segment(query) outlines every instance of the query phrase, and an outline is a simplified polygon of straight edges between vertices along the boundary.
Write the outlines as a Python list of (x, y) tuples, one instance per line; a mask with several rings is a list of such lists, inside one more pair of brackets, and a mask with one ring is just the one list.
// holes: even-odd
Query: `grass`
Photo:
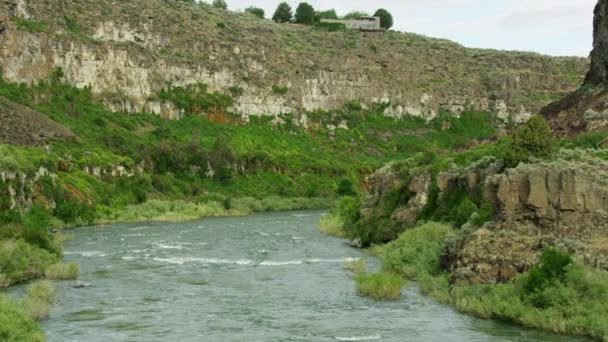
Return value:
[(319, 226), (320, 232), (326, 235), (332, 236), (340, 238), (345, 238), (346, 236), (343, 227), (344, 223), (342, 219), (339, 215), (332, 213), (323, 216), (320, 220)]
[[(402, 233), (396, 241), (373, 249), (374, 254), (381, 258), (383, 273), (398, 277), (405, 277), (417, 280), (422, 292), (443, 303), (452, 305), (460, 311), (480, 317), (510, 321), (528, 327), (537, 328), (562, 334), (587, 335), (603, 341), (608, 341), (608, 308), (605, 304), (608, 300), (608, 272), (590, 268), (574, 263), (566, 266), (564, 276), (545, 283), (542, 287), (532, 290), (527, 285), (535, 272), (531, 271), (522, 274), (513, 281), (497, 285), (453, 284), (449, 283), (449, 274), (440, 269), (439, 263), (445, 242), (452, 233), (450, 227), (443, 224), (431, 222)], [(372, 280), (359, 277), (357, 284), (366, 282), (366, 292), (376, 297), (384, 281), (377, 279)]]
[(359, 294), (377, 300), (395, 300), (401, 298), (401, 290), (405, 283), (404, 279), (397, 275), (389, 273), (374, 273), (372, 274), (359, 274), (355, 276), (357, 291)]
[(20, 239), (16, 240), (9, 239), (9, 240), (0, 241), (0, 287), (6, 287), (43, 276), (46, 269), (51, 265), (57, 262), (59, 258), (57, 255), (40, 248), (32, 245)]
[(45, 271), (45, 278), (53, 280), (72, 280), (77, 279), (79, 272), (79, 268), (78, 264), (74, 263), (70, 263), (66, 264), (62, 263), (58, 263), (49, 266)]
[(359, 258), (359, 259), (351, 261), (345, 262), (343, 266), (346, 270), (351, 272), (357, 275), (365, 273), (366, 269), (366, 263), (365, 259), (361, 258)]
[(55, 297), (55, 289), (52, 283), (48, 281), (39, 281), (29, 286), (25, 297), (22, 301), (22, 306), (29, 316), (36, 320), (42, 320), (48, 318), (51, 307)]
[(26, 341), (31, 342), (41, 342), (45, 340), (44, 335), (40, 328), (36, 323), (24, 310), (22, 306), (17, 301), (13, 300), (7, 296), (0, 294), (0, 340), (10, 342)]

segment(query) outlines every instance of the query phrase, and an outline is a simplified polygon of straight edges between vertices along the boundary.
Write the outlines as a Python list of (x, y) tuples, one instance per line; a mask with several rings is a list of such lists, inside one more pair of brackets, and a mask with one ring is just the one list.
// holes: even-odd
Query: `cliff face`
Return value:
[(459, 113), (470, 106), (491, 111), (504, 121), (521, 121), (547, 103), (575, 89), (581, 81), (589, 62), (580, 58), (554, 58), (528, 53), (468, 49), (452, 42), (404, 33), (327, 32), (308, 27), (272, 23), (248, 15), (166, 0), (99, 1), (93, 0), (40, 1), (26, 0), (7, 0), (0, 3), (0, 62), (5, 80), (30, 83), (47, 78), (56, 67), (62, 68), (67, 81), (79, 87), (90, 86), (94, 94), (113, 110), (153, 112), (168, 118), (178, 117), (181, 113), (171, 104), (155, 99), (154, 95), (170, 84), (176, 86), (205, 83), (210, 90), (234, 94), (235, 102), (232, 111), (241, 116), (295, 113), (305, 122), (305, 111), (337, 109), (352, 100), (368, 105), (376, 102), (390, 103), (385, 115), (400, 117), (407, 114), (431, 119), (443, 110)]
[[(581, 261), (593, 266), (608, 269), (608, 163), (579, 150), (560, 152), (560, 157), (551, 162), (540, 162), (536, 164), (520, 164), (517, 168), (505, 170), (502, 161), (487, 157), (467, 167), (453, 167), (436, 175), (434, 182), (430, 172), (422, 168), (404, 178), (396, 164), (390, 164), (379, 170), (371, 177), (372, 191), (364, 203), (361, 213), (364, 222), (376, 223), (365, 218), (383, 208), (382, 195), (396, 191), (409, 193), (407, 201), (389, 213), (391, 222), (404, 229), (414, 228), (423, 217), (424, 210), (430, 207), (459, 206), (453, 200), (464, 195), (491, 206), (493, 212), (491, 220), (479, 226), (474, 225), (477, 214), (473, 214), (448, 243), (442, 259), (443, 266), (451, 273), (453, 281), (464, 281), (478, 283), (495, 283), (509, 280), (538, 264), (538, 255), (547, 247), (555, 246), (574, 255)], [(444, 216), (434, 219), (449, 219)]]
[(591, 65), (581, 88), (559, 101), (553, 103), (542, 109), (542, 113), (551, 124), (556, 133), (563, 135), (575, 134), (584, 131), (608, 131), (608, 4), (607, 0), (598, 0), (594, 13), (593, 49), (590, 55), (591, 59)]
[(608, 1), (604, 0), (599, 0), (594, 11), (594, 16), (593, 49), (591, 53), (591, 66), (585, 80), (585, 84), (608, 84)]
[(604, 162), (583, 159), (563, 160), (535, 165), (523, 165), (486, 178), (484, 184), (484, 196), (496, 209), (496, 221), (477, 230), (462, 234), (449, 244), (444, 263), (452, 272), (454, 279), (485, 283), (493, 283), (511, 279), (519, 273), (530, 269), (538, 263), (538, 255), (543, 248), (555, 246), (575, 255), (582, 261), (593, 266), (608, 269), (608, 251), (605, 244), (608, 233), (608, 180), (606, 176), (608, 164)]

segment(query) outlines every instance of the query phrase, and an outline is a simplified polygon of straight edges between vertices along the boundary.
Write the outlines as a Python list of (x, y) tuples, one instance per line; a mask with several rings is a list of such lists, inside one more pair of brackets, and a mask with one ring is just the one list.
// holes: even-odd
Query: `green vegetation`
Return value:
[(0, 295), (0, 340), (10, 342), (26, 341), (30, 342), (40, 342), (44, 341), (44, 335), (39, 327), (36, 323), (24, 310), (21, 304), (1, 294)]
[(212, 7), (226, 10), (228, 6), (225, 0), (213, 0), (212, 3)]
[(277, 95), (286, 95), (288, 91), (288, 88), (283, 86), (278, 86), (274, 85), (272, 89), (273, 93)]
[(279, 4), (272, 18), (272, 20), (278, 23), (287, 23), (292, 21), (293, 17), (292, 9), (289, 5), (288, 3), (284, 2)]
[(45, 281), (40, 281), (28, 286), (27, 292), (24, 299), (22, 301), (22, 306), (29, 316), (36, 320), (42, 320), (48, 318), (49, 313), (55, 297), (55, 289), (52, 283)]
[(452, 284), (448, 281), (449, 275), (439, 266), (445, 242), (454, 234), (448, 226), (436, 223), (428, 223), (402, 233), (396, 241), (383, 246), (376, 247), (372, 250), (382, 261), (383, 272), (417, 280), (423, 292), (441, 302), (455, 306), (458, 310), (484, 318), (490, 318), (510, 321), (527, 326), (565, 334), (587, 335), (603, 340), (608, 340), (608, 307), (604, 304), (608, 298), (608, 272), (585, 267), (573, 262), (569, 256), (553, 249), (546, 250), (543, 254), (539, 265), (510, 282), (493, 285), (479, 285), (460, 283)]
[(260, 19), (264, 19), (265, 17), (265, 13), (264, 9), (257, 7), (249, 7), (245, 9), (245, 12), (249, 13), (259, 18)]
[(345, 234), (343, 228), (343, 224), (342, 218), (338, 215), (332, 212), (332, 213), (328, 214), (324, 216), (320, 219), (319, 228), (323, 234), (340, 238), (344, 238)]
[(555, 150), (556, 144), (556, 140), (550, 127), (542, 116), (533, 116), (526, 124), (518, 129), (513, 135), (513, 139), (505, 158), (508, 165), (513, 167), (517, 166), (520, 162), (527, 162), (532, 158), (548, 158)]
[(313, 7), (309, 4), (305, 2), (301, 2), (298, 6), (296, 10), (294, 20), (295, 18), (295, 23), (303, 24), (308, 25), (312, 25), (315, 20), (315, 11)]
[(53, 280), (73, 280), (77, 278), (79, 273), (79, 268), (78, 264), (74, 263), (65, 264), (63, 263), (57, 263), (50, 266), (46, 268), (45, 273), (45, 278)]
[(371, 274), (356, 274), (355, 279), (358, 293), (376, 300), (393, 300), (401, 298), (401, 290), (405, 283), (402, 277), (388, 273), (375, 273)]
[(368, 17), (369, 15), (369, 13), (362, 11), (351, 11), (343, 16), (343, 19), (356, 19), (360, 17)]
[(43, 32), (47, 31), (47, 24), (43, 22), (24, 18), (17, 16), (12, 16), (10, 19), (14, 21), (18, 28), (33, 33)]
[(446, 240), (452, 230), (448, 225), (431, 222), (413, 229), (407, 230), (400, 235), (398, 239), (388, 244), (381, 247), (375, 247), (373, 250), (374, 254), (381, 258), (383, 262), (383, 270), (391, 273), (398, 274), (410, 279), (414, 279), (423, 274), (436, 275), (441, 274), (441, 268), (439, 262)]
[(375, 17), (380, 17), (380, 26), (385, 29), (390, 29), (393, 25), (393, 18), (391, 14), (385, 9), (378, 9), (374, 14)]
[(355, 274), (361, 274), (365, 273), (366, 269), (366, 263), (365, 259), (361, 258), (360, 259), (349, 261), (344, 263), (344, 269), (345, 269)]

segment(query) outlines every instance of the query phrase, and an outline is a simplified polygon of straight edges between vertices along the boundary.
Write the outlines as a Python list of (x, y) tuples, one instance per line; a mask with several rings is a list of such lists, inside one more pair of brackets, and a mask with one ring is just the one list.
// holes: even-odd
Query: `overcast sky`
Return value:
[[(340, 15), (356, 9), (372, 13), (378, 8), (382, 7), (387, 9), (394, 15), (395, 21), (394, 29), (402, 31), (414, 32), (434, 37), (448, 38), (469, 47), (535, 51), (546, 54), (557, 55), (572, 55), (587, 56), (592, 46), (592, 31), (593, 9), (597, 0), (373, 0), (307, 0), (317, 10), (335, 8)], [(282, 0), (227, 0), (231, 10), (241, 10), (252, 5), (265, 8), (267, 17), (271, 17), (277, 5)], [(294, 0), (288, 1), (294, 9), (300, 1)]]

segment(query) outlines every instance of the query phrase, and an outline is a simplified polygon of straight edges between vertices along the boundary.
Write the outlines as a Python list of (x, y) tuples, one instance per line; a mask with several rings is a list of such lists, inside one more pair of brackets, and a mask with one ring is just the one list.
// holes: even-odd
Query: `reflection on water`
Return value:
[[(44, 324), (50, 341), (361, 341), (569, 341), (573, 339), (486, 320), (481, 320), (462, 315), (421, 295), (415, 287), (406, 289), (402, 300), (395, 302), (376, 302), (357, 296), (351, 276), (343, 269), (344, 262), (358, 258), (369, 258), (337, 239), (321, 236), (316, 227), (322, 212), (292, 212), (259, 215), (250, 217), (208, 219), (184, 223), (126, 224), (78, 229), (73, 240), (66, 245), (66, 259), (81, 264), (81, 279), (95, 287), (74, 289), (71, 282), (59, 283), (57, 303), (50, 320)], [(377, 260), (368, 259), (368, 266), (377, 267)]]

